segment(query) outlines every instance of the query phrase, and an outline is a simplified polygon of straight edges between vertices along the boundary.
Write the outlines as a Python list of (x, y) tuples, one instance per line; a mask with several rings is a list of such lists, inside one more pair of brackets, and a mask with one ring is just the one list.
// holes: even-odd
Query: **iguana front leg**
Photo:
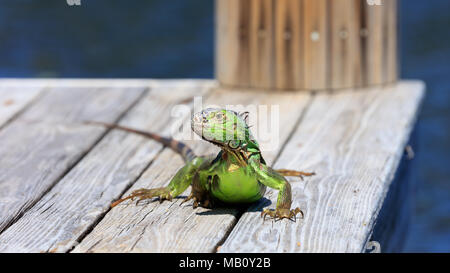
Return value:
[(189, 162), (177, 172), (175, 176), (172, 179), (167, 187), (156, 188), (150, 189), (139, 189), (134, 191), (128, 196), (124, 198), (118, 200), (111, 204), (111, 208), (126, 200), (138, 198), (138, 201), (158, 197), (160, 198), (160, 202), (167, 200), (171, 201), (175, 197), (184, 192), (187, 188), (192, 182), (194, 177), (197, 172), (199, 167), (206, 159), (202, 157), (198, 157), (193, 160)]
[(191, 191), (189, 195), (186, 199), (182, 201), (180, 205), (190, 200), (193, 200), (193, 207), (194, 209), (200, 206), (207, 208), (212, 208), (213, 205), (213, 201), (210, 197), (209, 192), (205, 189), (204, 184), (201, 183), (201, 179), (200, 174), (201, 173), (197, 172), (194, 177), (191, 186), (192, 186)]
[(303, 213), (298, 207), (291, 210), (292, 196), (291, 187), (288, 181), (280, 174), (269, 167), (263, 164), (259, 164), (251, 163), (259, 182), (271, 188), (279, 190), (276, 207), (275, 211), (269, 209), (265, 209), (261, 212), (261, 216), (264, 216), (264, 220), (267, 215), (268, 215), (275, 219), (281, 219), (285, 218), (292, 219), (292, 218), (296, 219), (296, 216), (299, 212), (303, 218)]

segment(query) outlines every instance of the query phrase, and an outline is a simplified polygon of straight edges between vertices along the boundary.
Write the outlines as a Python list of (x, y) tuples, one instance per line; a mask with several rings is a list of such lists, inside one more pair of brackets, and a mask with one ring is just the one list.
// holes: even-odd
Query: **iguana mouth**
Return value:
[(208, 141), (209, 142), (214, 142), (214, 139), (208, 139), (203, 132), (206, 130), (207, 130), (205, 126), (202, 126), (204, 125), (200, 123), (200, 124), (192, 122), (191, 124), (191, 128), (194, 132), (195, 133), (199, 136), (204, 140)]
[[(223, 144), (217, 142), (220, 142), (211, 137), (209, 138), (206, 136), (208, 135), (203, 132), (208, 132), (210, 129), (210, 125), (209, 127), (206, 121), (207, 119), (207, 111), (206, 113), (204, 109), (203, 111), (195, 113), (192, 117), (191, 120), (191, 129), (199, 136), (203, 139), (209, 142), (215, 142), (218, 144), (222, 145)], [(210, 110), (212, 109), (208, 109), (206, 110)]]

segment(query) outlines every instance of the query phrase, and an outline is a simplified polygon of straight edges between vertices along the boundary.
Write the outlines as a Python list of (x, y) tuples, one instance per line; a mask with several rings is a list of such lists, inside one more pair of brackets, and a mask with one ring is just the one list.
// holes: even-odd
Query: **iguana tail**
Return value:
[(90, 124), (94, 124), (101, 125), (107, 128), (118, 129), (124, 131), (129, 132), (147, 137), (152, 139), (170, 148), (182, 156), (185, 161), (188, 162), (194, 159), (196, 156), (192, 149), (187, 146), (187, 145), (172, 138), (168, 138), (149, 132), (139, 130), (114, 124), (107, 123), (94, 121), (86, 121), (83, 123)]

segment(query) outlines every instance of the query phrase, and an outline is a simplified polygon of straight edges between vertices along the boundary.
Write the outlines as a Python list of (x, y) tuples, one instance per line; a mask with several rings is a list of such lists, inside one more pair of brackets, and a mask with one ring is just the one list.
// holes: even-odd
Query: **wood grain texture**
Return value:
[(385, 29), (384, 34), (384, 41), (386, 49), (385, 60), (385, 70), (384, 81), (389, 83), (393, 83), (397, 80), (399, 73), (399, 61), (398, 46), (396, 40), (390, 38), (398, 36), (398, 24), (397, 20), (398, 14), (398, 4), (397, 0), (393, 1), (385, 1), (384, 6), (386, 17), (384, 25)]
[[(249, 68), (247, 67), (242, 67), (242, 62), (246, 62), (249, 61), (241, 56), (242, 55), (248, 56), (248, 36), (245, 36), (244, 30), (249, 26), (240, 21), (244, 19), (241, 10), (241, 0), (218, 0), (216, 3), (216, 52), (222, 52), (222, 54), (216, 54), (216, 77), (223, 85), (232, 84), (240, 85), (243, 84), (241, 74)], [(239, 47), (243, 45), (243, 50)]]
[[(100, 218), (109, 208), (111, 202), (119, 197), (139, 176), (156, 156), (162, 148), (161, 144), (136, 135), (114, 130), (107, 135), (66, 175), (28, 211), (15, 223), (0, 235), (0, 252), (65, 252), (71, 249), (77, 242)], [(205, 95), (213, 85), (212, 81), (198, 81), (181, 81), (177, 82), (165, 81), (152, 85), (150, 93), (144, 97), (121, 119), (120, 124), (140, 129), (169, 133), (174, 119), (171, 115), (171, 111), (174, 106), (184, 102), (192, 108), (192, 97)], [(101, 120), (94, 116), (90, 120)]]
[[(249, 66), (250, 80), (249, 85), (258, 88), (274, 88), (274, 62), (273, 49), (274, 45), (272, 37), (274, 32), (273, 15), (272, 8), (275, 0), (251, 0), (250, 5), (250, 18), (249, 47), (250, 61)], [(228, 60), (224, 59), (225, 63)]]
[(303, 84), (305, 71), (304, 70), (305, 64), (302, 40), (303, 34), (302, 24), (305, 19), (303, 8), (303, 1), (293, 0), (282, 0), (276, 1), (275, 10), (275, 45), (276, 73), (275, 71), (276, 85), (276, 89), (300, 89), (305, 88)]
[(108, 122), (113, 122), (123, 114), (144, 92), (144, 88), (121, 89), (107, 88), (96, 89), (88, 88), (55, 88), (48, 91), (15, 120), (0, 131), (0, 195), (0, 232), (37, 201), (53, 186), (68, 169), (92, 147), (106, 130), (102, 128), (98, 128), (77, 124), (84, 120), (95, 119)]
[(28, 106), (33, 100), (37, 98), (39, 94), (43, 91), (43, 87), (34, 87), (12, 86), (8, 86), (0, 85), (0, 129), (9, 121), (16, 116)]
[[(260, 210), (266, 205), (260, 202), (244, 213), (220, 249), (220, 252), (359, 252), (364, 251), (366, 242), (370, 236), (372, 229), (409, 137), (410, 132), (414, 124), (420, 103), (424, 94), (424, 86), (422, 82), (407, 81), (385, 88), (373, 88), (369, 90), (347, 91), (332, 95), (319, 93), (314, 99), (302, 121), (275, 164), (275, 168), (305, 169), (316, 171), (317, 175), (301, 183), (291, 184), (294, 198), (293, 205), (301, 207), (305, 213), (305, 218), (294, 223), (290, 221), (263, 222), (260, 216)], [(274, 204), (276, 200), (276, 192), (270, 190), (266, 195)]]
[(329, 63), (331, 66), (329, 87), (334, 89), (345, 88), (349, 88), (353, 86), (361, 86), (361, 54), (357, 53), (361, 51), (360, 44), (360, 30), (361, 28), (359, 18), (360, 9), (358, 4), (359, 0), (334, 0), (330, 2), (331, 9), (330, 10), (330, 25), (331, 29), (330, 40), (330, 56)]
[(370, 6), (366, 4), (365, 8), (367, 11), (367, 33), (368, 31), (367, 40), (367, 58), (367, 85), (372, 85), (379, 84), (383, 83), (383, 78), (384, 72), (383, 61), (385, 60), (384, 56), (386, 49), (384, 46), (384, 18), (385, 14), (383, 5), (378, 6), (374, 5)]
[[(239, 209), (233, 208), (222, 208), (210, 210), (202, 208), (192, 209), (191, 201), (179, 207), (182, 198), (178, 198), (171, 202), (166, 201), (161, 204), (150, 200), (141, 202), (136, 206), (134, 202), (122, 204), (109, 211), (100, 223), (75, 248), (72, 252), (211, 252), (233, 226)], [(255, 125), (264, 123), (266, 119), (273, 119), (272, 113), (278, 104), (279, 114), (279, 119), (275, 120), (279, 126), (276, 135), (278, 139), (278, 144), (271, 148), (270, 141), (262, 142), (264, 156), (270, 164), (276, 157), (284, 141), (288, 138), (303, 110), (308, 103), (311, 95), (302, 93), (287, 93), (277, 94), (266, 92), (242, 92), (238, 90), (215, 90), (204, 103), (202, 107), (234, 105), (230, 108), (240, 111), (244, 110), (243, 106), (250, 106), (245, 109), (250, 111), (250, 124)], [(183, 163), (179, 156), (170, 150), (165, 149), (162, 153), (125, 195), (139, 188), (160, 187), (166, 185)], [(188, 142), (197, 154), (218, 153), (218, 148), (200, 140)], [(269, 108), (270, 116), (263, 115), (265, 110), (257, 107), (267, 105), (271, 106), (275, 104), (274, 108)], [(187, 196), (189, 189), (180, 196)], [(255, 109), (257, 109), (258, 119), (254, 120), (256, 116)], [(276, 126), (269, 129), (274, 133)]]
[[(418, 172), (420, 169), (420, 163), (416, 160), (410, 159), (405, 151), (402, 158), (394, 178), (378, 215), (378, 217), (369, 241), (377, 241), (380, 245), (380, 252), (385, 253), (397, 253), (404, 252), (405, 244), (409, 235), (408, 231), (410, 227), (412, 215), (414, 208), (414, 191), (417, 184)], [(417, 125), (416, 128), (411, 134), (408, 144), (417, 152)]]
[(328, 54), (329, 52), (329, 38), (327, 26), (329, 18), (327, 0), (308, 0), (304, 2), (304, 16), (305, 14), (303, 29), (304, 34), (303, 39), (305, 55), (304, 61), (305, 65), (305, 70), (304, 87), (308, 89), (323, 89), (328, 88), (329, 78)]

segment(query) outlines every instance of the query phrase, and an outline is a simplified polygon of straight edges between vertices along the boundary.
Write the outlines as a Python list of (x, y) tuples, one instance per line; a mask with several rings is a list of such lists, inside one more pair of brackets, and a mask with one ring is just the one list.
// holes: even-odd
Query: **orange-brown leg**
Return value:
[(138, 198), (138, 201), (148, 199), (155, 197), (159, 197), (160, 198), (160, 202), (167, 200), (171, 201), (172, 197), (170, 191), (168, 187), (164, 187), (162, 188), (146, 189), (142, 188), (134, 191), (128, 196), (124, 198), (120, 199), (116, 201), (111, 204), (111, 207), (114, 207), (120, 203), (126, 200), (131, 199)]
[(284, 169), (278, 169), (275, 171), (284, 176), (297, 176), (301, 178), (303, 181), (303, 177), (306, 176), (311, 176), (315, 175), (315, 172), (305, 172), (292, 170)]

